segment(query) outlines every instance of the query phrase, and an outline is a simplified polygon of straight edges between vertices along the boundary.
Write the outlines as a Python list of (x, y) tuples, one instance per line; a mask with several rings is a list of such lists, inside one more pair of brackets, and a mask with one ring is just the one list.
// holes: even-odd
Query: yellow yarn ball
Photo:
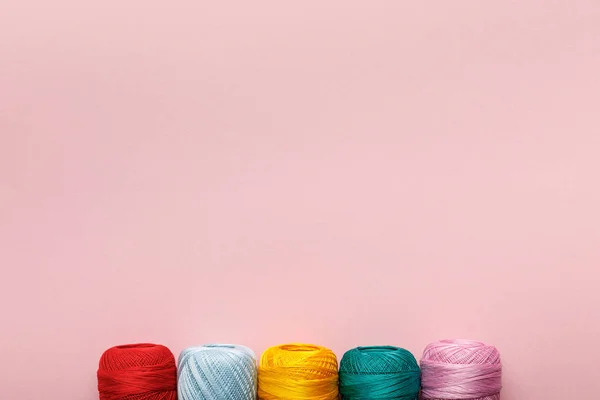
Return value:
[(258, 399), (263, 400), (338, 400), (338, 363), (335, 354), (327, 348), (310, 344), (293, 343), (271, 347), (264, 352), (261, 358), (258, 373)]

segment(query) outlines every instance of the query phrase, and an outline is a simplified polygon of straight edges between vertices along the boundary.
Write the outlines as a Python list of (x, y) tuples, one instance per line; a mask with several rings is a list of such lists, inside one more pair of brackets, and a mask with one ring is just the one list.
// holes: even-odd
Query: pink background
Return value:
[(215, 341), (246, 344), (260, 354), (267, 346), (289, 341), (315, 342), (332, 347), (338, 355), (359, 344), (396, 344), (420, 355), (427, 342), (448, 337), (475, 338), (497, 345), (504, 357), (504, 400), (596, 399), (600, 384), (597, 375), (600, 291), (598, 285), (600, 206), (600, 1), (352, 1), (254, 2), (150, 1), (3, 0), (0, 13), (0, 258), (1, 267), (0, 399), (95, 399), (97, 359), (106, 347), (127, 342), (154, 341), (168, 345), (176, 355), (186, 346)]

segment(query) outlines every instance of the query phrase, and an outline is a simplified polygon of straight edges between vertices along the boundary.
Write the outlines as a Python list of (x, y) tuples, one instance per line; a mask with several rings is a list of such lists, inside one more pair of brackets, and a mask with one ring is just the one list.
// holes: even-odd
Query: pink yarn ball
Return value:
[(499, 400), (500, 396), (502, 371), (500, 355), (496, 348), (477, 341), (463, 340), (443, 340), (428, 345), (425, 349), (421, 360), (422, 380), (422, 399), (427, 400)]

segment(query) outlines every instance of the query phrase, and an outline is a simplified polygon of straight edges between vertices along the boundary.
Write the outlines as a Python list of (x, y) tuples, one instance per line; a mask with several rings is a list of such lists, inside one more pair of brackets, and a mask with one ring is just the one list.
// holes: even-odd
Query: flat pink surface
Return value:
[(314, 342), (332, 347), (339, 356), (355, 345), (390, 344), (406, 347), (419, 357), (426, 344), (439, 338), (473, 338), (497, 345), (504, 357), (504, 400), (596, 399), (600, 388), (598, 374), (600, 221), (600, 2), (596, 1), (259, 1), (233, 2), (133, 0), (85, 1), (3, 0), (0, 9), (0, 293), (0, 399), (96, 399), (96, 368), (103, 349), (116, 344), (149, 340), (167, 345), (177, 354), (186, 346), (215, 341), (245, 344), (260, 354), (267, 346), (288, 341)]

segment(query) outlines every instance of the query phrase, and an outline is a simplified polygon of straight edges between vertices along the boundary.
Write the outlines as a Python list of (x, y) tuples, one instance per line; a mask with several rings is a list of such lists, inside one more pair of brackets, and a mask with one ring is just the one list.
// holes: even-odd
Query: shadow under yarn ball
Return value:
[(201, 346), (187, 348), (180, 355), (178, 365), (178, 390), (179, 400), (252, 400), (256, 399), (257, 370), (255, 354), (249, 349), (243, 346), (224, 344), (209, 344)]
[(340, 383), (340, 393), (343, 399), (349, 400), (380, 399), (417, 400), (420, 388), (420, 369), (414, 356), (407, 350), (392, 346), (367, 346), (351, 349), (345, 353), (340, 363), (339, 379)]
[(113, 347), (105, 351), (101, 357), (97, 374), (99, 396), (99, 400), (177, 400), (177, 373), (174, 356), (168, 348), (161, 345), (143, 343), (118, 346)]

